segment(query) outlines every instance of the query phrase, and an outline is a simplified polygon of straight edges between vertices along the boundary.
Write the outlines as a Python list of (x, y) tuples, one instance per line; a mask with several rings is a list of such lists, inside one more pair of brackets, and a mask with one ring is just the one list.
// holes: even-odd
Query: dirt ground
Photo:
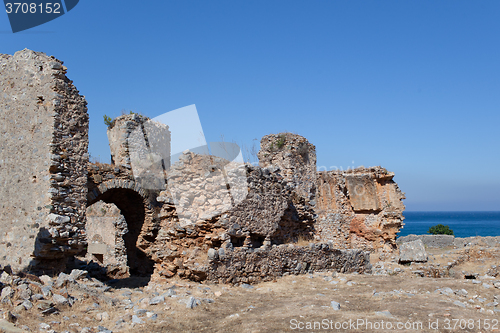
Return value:
[[(367, 275), (320, 272), (308, 275), (286, 276), (275, 281), (249, 286), (237, 286), (197, 283), (179, 280), (165, 284), (150, 283), (147, 287), (135, 288), (115, 285), (101, 295), (90, 295), (73, 291), (72, 287), (67, 287), (66, 293), (80, 299), (71, 306), (58, 306), (59, 313), (44, 316), (35, 308), (19, 314), (15, 326), (29, 331), (76, 332), (290, 332), (296, 331), (307, 332), (335, 331), (342, 332), (500, 332), (500, 275), (494, 276), (485, 275), (495, 273), (500, 262), (500, 249), (475, 246), (467, 249), (428, 249), (429, 263), (401, 265), (396, 262), (395, 256), (381, 257), (372, 256), (373, 274)], [(156, 305), (152, 298), (163, 295), (164, 299)], [(438, 278), (422, 277), (430, 274), (443, 277)], [(464, 274), (468, 276), (476, 279), (464, 279)]]

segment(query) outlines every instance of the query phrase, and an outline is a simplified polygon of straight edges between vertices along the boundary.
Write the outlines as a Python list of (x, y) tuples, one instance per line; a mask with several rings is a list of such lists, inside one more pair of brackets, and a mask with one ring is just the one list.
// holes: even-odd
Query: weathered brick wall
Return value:
[(38, 52), (23, 50), (11, 55), (0, 54), (0, 195), (2, 202), (0, 209), (0, 261), (2, 265), (10, 265), (15, 269), (23, 269), (29, 266), (33, 254), (38, 259), (48, 259), (60, 257), (81, 251), (84, 240), (84, 214), (86, 203), (86, 165), (88, 161), (88, 117), (85, 99), (66, 76), (66, 69), (61, 61)]

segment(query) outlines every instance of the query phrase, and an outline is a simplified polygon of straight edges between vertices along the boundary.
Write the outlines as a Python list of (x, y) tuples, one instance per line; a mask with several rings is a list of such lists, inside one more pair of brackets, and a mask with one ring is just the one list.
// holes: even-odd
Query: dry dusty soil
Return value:
[[(13, 292), (8, 299), (2, 298), (1, 306), (4, 318), (1, 324), (6, 332), (145, 332), (396, 332), (500, 332), (500, 248), (477, 246), (466, 248), (428, 249), (429, 262), (421, 264), (399, 265), (394, 257), (372, 257), (373, 274), (367, 275), (321, 272), (308, 275), (286, 276), (276, 281), (257, 284), (237, 286), (197, 283), (179, 280), (163, 284), (149, 283), (146, 287), (134, 288), (116, 284), (109, 287), (94, 279), (82, 277), (74, 281), (67, 281), (60, 289), (56, 285), (56, 279), (28, 283), (36, 297), (31, 296), (32, 309), (18, 305), (25, 301), (19, 295), (19, 286), (26, 278), (11, 283)], [(57, 298), (56, 294), (63, 296), (67, 301)], [(4, 290), (10, 281), (4, 281)], [(47, 293), (47, 285), (52, 292)]]

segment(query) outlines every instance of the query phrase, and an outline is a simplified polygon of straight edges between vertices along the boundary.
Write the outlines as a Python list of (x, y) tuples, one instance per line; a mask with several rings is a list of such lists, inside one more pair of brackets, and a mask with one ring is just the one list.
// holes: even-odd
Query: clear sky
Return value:
[(195, 103), (207, 141), (232, 141), (250, 147), (266, 134), (290, 131), (304, 136), (317, 147), (318, 165), (328, 169), (380, 165), (396, 173), (395, 179), (406, 194), (407, 210), (500, 210), (500, 1), (428, 1), (424, 0), (370, 1), (254, 1), (233, 0), (227, 1), (129, 1), (82, 0), (73, 10), (53, 21), (26, 31), (12, 34), (6, 13), (0, 13), (0, 53), (11, 54), (25, 48), (44, 52), (64, 61), (68, 69), (68, 76), (87, 99), (90, 117), (90, 153), (104, 161), (110, 160), (103, 114), (115, 117), (125, 108), (152, 117)]

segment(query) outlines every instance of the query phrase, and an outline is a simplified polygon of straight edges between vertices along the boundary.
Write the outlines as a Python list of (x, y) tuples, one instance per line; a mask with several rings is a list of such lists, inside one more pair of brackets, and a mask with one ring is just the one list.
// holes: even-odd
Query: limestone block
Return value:
[(419, 239), (413, 241), (407, 242), (400, 245), (399, 250), (400, 254), (399, 255), (399, 263), (418, 262), (427, 262), (428, 258), (423, 242)]

